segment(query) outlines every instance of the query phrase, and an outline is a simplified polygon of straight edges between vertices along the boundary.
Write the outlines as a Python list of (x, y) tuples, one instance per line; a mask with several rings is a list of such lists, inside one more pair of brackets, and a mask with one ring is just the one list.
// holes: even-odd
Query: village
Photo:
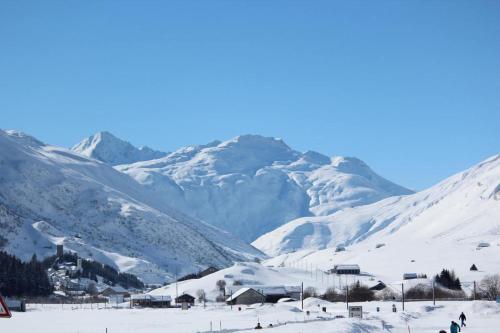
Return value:
[(425, 273), (403, 272), (400, 280), (382, 280), (366, 272), (357, 264), (339, 264), (326, 271), (314, 269), (307, 265), (296, 264), (275, 266), (270, 264), (254, 262), (239, 262), (230, 267), (222, 269), (211, 267), (162, 286), (146, 285), (141, 288), (125, 287), (117, 283), (113, 284), (101, 276), (87, 276), (84, 267), (90, 264), (77, 256), (75, 261), (63, 259), (68, 257), (62, 246), (58, 246), (54, 262), (47, 271), (54, 288), (53, 295), (43, 300), (6, 299), (7, 305), (14, 313), (12, 319), (41, 315), (56, 316), (60, 312), (73, 319), (73, 326), (85, 318), (92, 322), (97, 317), (106, 316), (86, 330), (78, 328), (77, 332), (128, 331), (120, 323), (128, 323), (133, 327), (141, 326), (145, 332), (154, 332), (162, 325), (174, 327), (176, 332), (212, 332), (229, 330), (260, 329), (287, 332), (296, 332), (289, 329), (335, 327), (349, 329), (359, 324), (368, 332), (405, 332), (418, 324), (412, 322), (411, 316), (434, 315), (442, 312), (466, 309), (475, 316), (484, 311), (500, 314), (500, 298), (487, 294), (485, 284), (461, 282), (459, 289), (445, 283), (456, 281), (457, 277), (444, 274), (444, 280), (429, 279)]

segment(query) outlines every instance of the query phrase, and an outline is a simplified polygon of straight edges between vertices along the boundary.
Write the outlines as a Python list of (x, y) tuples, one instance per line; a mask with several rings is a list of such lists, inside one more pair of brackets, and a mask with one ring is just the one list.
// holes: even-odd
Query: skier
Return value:
[(466, 326), (465, 321), (466, 321), (466, 317), (464, 313), (462, 312), (460, 316), (459, 317), (460, 321), (461, 319), (461, 327), (465, 327)]
[(450, 329), (450, 333), (457, 333), (461, 331), (461, 328), (460, 327), (456, 322), (452, 321), (451, 324)]

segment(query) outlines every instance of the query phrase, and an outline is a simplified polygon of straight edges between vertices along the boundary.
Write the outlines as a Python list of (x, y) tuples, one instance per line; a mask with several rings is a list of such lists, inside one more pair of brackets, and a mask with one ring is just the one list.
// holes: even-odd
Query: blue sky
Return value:
[(22, 130), (52, 144), (70, 146), (96, 131), (107, 130), (137, 145), (143, 144), (162, 150), (250, 133), (280, 137), (297, 150), (315, 150), (325, 154), (355, 156), (364, 160), (378, 173), (412, 189), (422, 189), (491, 155), (500, 153), (500, 1), (236, 1), (0, 1), (0, 127)]

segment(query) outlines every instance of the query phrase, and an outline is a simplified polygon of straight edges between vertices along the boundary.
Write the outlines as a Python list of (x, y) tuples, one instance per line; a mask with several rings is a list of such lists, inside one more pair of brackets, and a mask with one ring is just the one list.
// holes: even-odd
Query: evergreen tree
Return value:
[(436, 283), (437, 283), (446, 288), (453, 290), (462, 290), (460, 279), (456, 276), (454, 271), (452, 270), (443, 269), (440, 274), (436, 275), (434, 279)]

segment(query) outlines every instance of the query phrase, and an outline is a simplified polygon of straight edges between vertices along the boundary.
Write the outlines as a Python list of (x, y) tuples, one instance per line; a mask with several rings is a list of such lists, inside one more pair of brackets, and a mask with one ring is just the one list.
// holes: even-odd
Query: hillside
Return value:
[(372, 203), (390, 196), (413, 193), (411, 191), (392, 183), (377, 175), (363, 162), (355, 158), (337, 157), (330, 158), (315, 152), (301, 153), (292, 149), (280, 139), (251, 135), (243, 135), (224, 142), (215, 141), (206, 145), (185, 147), (159, 159), (118, 166), (117, 169), (129, 175), (156, 193), (158, 197), (180, 209), (213, 225), (228, 231), (249, 242), (285, 223), (298, 217), (329, 214), (343, 208)]
[[(424, 191), (411, 195), (388, 198), (373, 204), (342, 210), (327, 216), (297, 219), (259, 238), (252, 244), (270, 255), (280, 255), (268, 262), (276, 265), (307, 261), (311, 265), (326, 269), (340, 263), (359, 263), (363, 270), (379, 275), (388, 275), (395, 278), (403, 272), (413, 272), (434, 274), (444, 267), (456, 269), (461, 277), (473, 279), (484, 272), (500, 272), (497, 259), (500, 254), (500, 155), (496, 155), (463, 172), (459, 173)], [(335, 246), (342, 244), (347, 245), (347, 251), (335, 253)], [(469, 268), (474, 262), (478, 267), (480, 272), (470, 272)], [(487, 247), (477, 247), (481, 243), (486, 243)]]
[(155, 195), (126, 175), (105, 164), (61, 148), (48, 145), (22, 133), (11, 131), (0, 131), (0, 231), (0, 248), (25, 260), (29, 259), (34, 252), (41, 258), (55, 253), (55, 244), (64, 244), (65, 248), (78, 252), (80, 256), (94, 259), (122, 270), (138, 275), (147, 282), (162, 282), (176, 274), (185, 274), (210, 265), (226, 266), (237, 260), (244, 260), (262, 256), (260, 252), (227, 233), (185, 215), (156, 200)]

